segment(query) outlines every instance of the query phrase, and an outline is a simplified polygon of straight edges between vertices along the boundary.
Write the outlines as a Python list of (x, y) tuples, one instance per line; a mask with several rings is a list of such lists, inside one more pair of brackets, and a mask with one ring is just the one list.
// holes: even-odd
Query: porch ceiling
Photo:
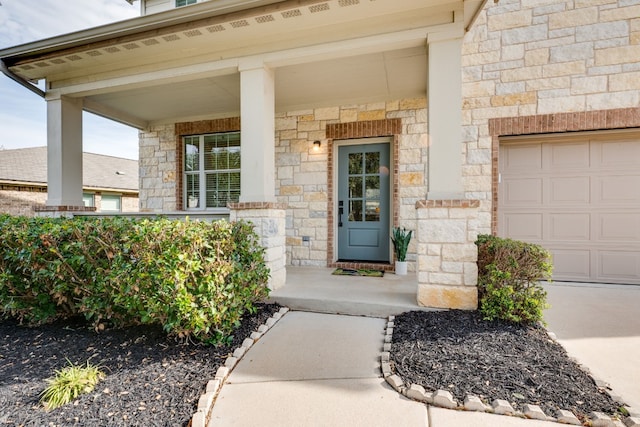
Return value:
[[(275, 70), (276, 100), (276, 111), (281, 112), (337, 105), (344, 103), (369, 103), (425, 95), (427, 66), (426, 50), (423, 46), (414, 48), (280, 67)], [(232, 74), (157, 85), (87, 96), (87, 99), (113, 110), (117, 110), (150, 123), (158, 123), (188, 120), (196, 120), (201, 117), (223, 117), (240, 113), (240, 73)]]
[(150, 124), (238, 114), (240, 94), (239, 70), (248, 64), (263, 63), (275, 69), (277, 112), (345, 103), (382, 101), (425, 94), (427, 62), (425, 48), (427, 37), (434, 32), (461, 31), (469, 25), (486, 0), (284, 0), (222, 0), (211, 1), (0, 51), (0, 59), (11, 72), (25, 80), (46, 79), (48, 94), (85, 98), (85, 109), (137, 127), (144, 127)]

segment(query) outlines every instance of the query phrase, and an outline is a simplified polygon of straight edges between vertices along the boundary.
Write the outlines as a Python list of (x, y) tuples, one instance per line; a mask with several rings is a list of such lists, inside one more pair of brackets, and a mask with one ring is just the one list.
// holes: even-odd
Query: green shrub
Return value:
[(246, 312), (254, 310), (254, 304), (268, 296), (267, 281), (270, 273), (264, 262), (264, 252), (251, 225), (246, 223), (179, 221), (165, 219), (137, 220), (115, 217), (101, 219), (81, 217), (70, 219), (30, 218), (1, 215), (0, 221), (0, 309), (3, 315), (34, 324), (79, 314), (83, 315), (97, 326), (106, 322), (118, 326), (134, 324), (161, 324), (168, 333), (183, 336), (192, 335), (201, 340), (216, 341), (228, 335)]
[(551, 280), (552, 267), (550, 253), (539, 245), (487, 235), (480, 235), (476, 243), (478, 247), (478, 284), (480, 303), (480, 310), (486, 320), (500, 319), (517, 323), (534, 323), (542, 320), (544, 309), (548, 307), (546, 300), (546, 292), (539, 283), (540, 280)]

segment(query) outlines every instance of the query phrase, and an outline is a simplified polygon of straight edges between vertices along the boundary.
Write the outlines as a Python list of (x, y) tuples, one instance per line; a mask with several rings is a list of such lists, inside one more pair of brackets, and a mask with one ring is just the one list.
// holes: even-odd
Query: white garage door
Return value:
[(501, 140), (499, 158), (498, 235), (540, 244), (553, 252), (554, 280), (609, 283), (640, 284), (640, 132), (617, 133), (583, 134), (570, 137), (532, 137)]

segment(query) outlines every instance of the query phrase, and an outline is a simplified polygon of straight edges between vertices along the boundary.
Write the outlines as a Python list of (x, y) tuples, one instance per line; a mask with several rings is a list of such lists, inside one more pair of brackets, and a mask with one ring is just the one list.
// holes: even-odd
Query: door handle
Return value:
[(342, 219), (343, 211), (344, 213), (343, 201), (339, 201), (338, 206), (338, 215), (339, 213), (338, 222), (338, 227), (342, 227), (343, 226)]

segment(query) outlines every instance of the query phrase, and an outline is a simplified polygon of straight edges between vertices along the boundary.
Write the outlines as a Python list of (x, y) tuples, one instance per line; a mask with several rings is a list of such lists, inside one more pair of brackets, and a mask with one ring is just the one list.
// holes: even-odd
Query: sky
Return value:
[[(139, 16), (139, 1), (131, 5), (126, 0), (0, 0), (0, 49), (6, 48), (83, 29)], [(46, 145), (46, 103), (44, 99), (0, 73), (0, 149), (12, 149)], [(83, 151), (138, 160), (138, 130), (85, 112), (83, 116)]]

